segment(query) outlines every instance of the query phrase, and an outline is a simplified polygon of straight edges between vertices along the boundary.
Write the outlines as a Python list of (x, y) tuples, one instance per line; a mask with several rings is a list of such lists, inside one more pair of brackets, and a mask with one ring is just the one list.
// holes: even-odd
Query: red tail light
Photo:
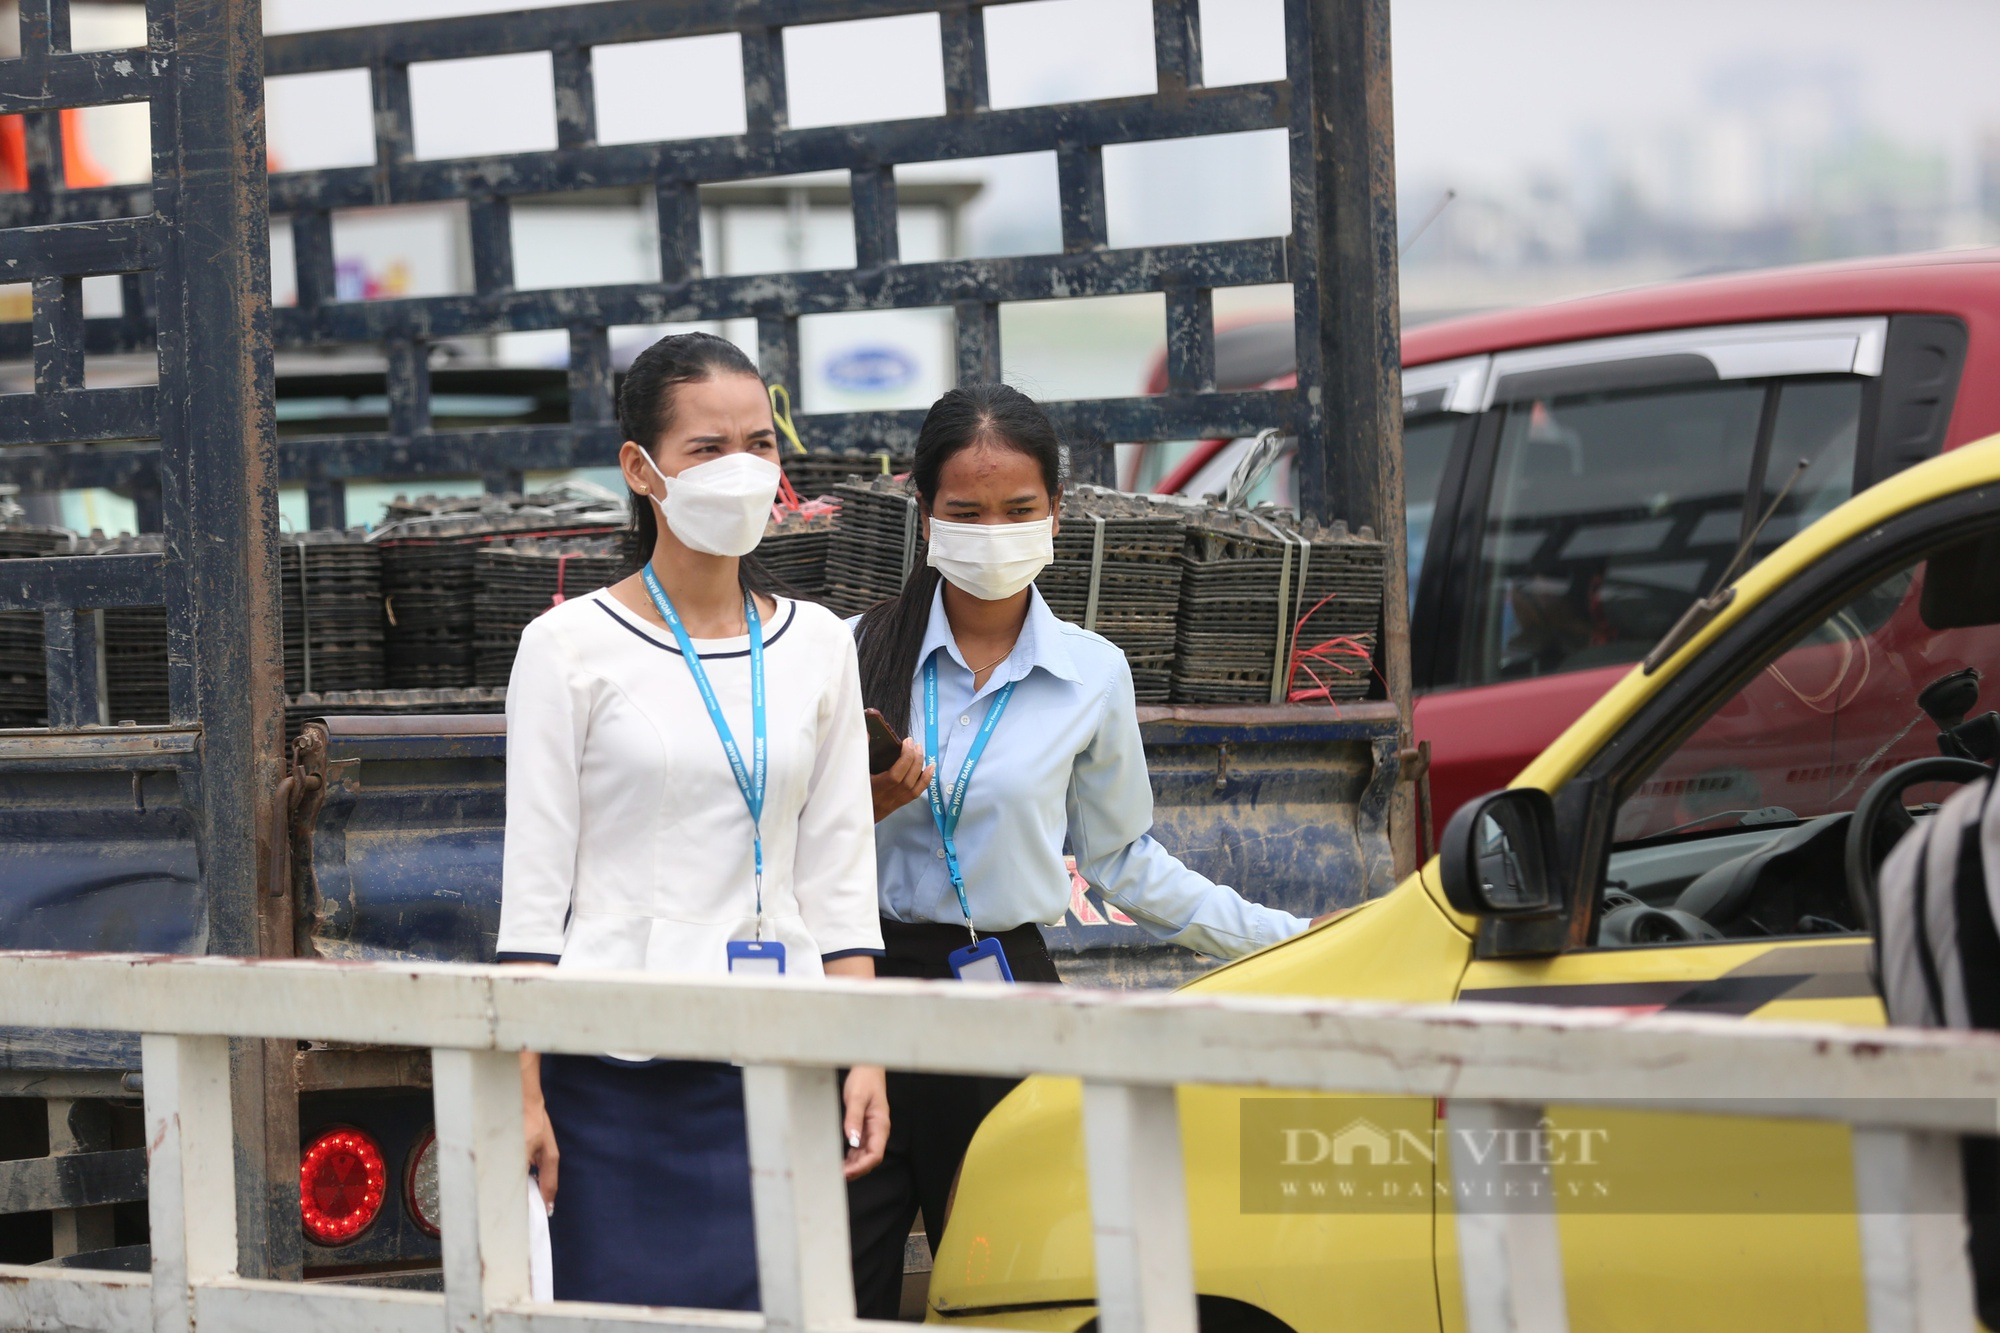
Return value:
[(301, 1224), (308, 1238), (321, 1245), (339, 1245), (357, 1238), (379, 1216), (386, 1194), (386, 1171), (380, 1147), (370, 1136), (358, 1130), (344, 1128), (325, 1131), (305, 1151), (300, 1165)]

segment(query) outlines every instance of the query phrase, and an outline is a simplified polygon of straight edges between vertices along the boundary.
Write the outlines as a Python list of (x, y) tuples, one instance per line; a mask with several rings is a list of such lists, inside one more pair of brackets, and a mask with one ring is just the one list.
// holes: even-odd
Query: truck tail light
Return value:
[(316, 1243), (329, 1246), (348, 1243), (367, 1229), (380, 1213), (386, 1194), (386, 1168), (378, 1143), (366, 1133), (352, 1128), (336, 1128), (322, 1133), (304, 1150), (300, 1171), (301, 1219), (306, 1236)]
[(431, 1236), (440, 1235), (440, 1202), (436, 1132), (432, 1129), (426, 1132), (412, 1154), (405, 1180), (405, 1202), (411, 1217), (422, 1231)]

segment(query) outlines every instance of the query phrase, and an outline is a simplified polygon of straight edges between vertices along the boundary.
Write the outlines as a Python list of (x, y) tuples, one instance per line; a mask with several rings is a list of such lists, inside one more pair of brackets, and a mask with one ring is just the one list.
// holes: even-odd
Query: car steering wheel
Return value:
[(1861, 929), (1872, 932), (1876, 929), (1879, 867), (1896, 841), (1915, 824), (1902, 803), (1902, 795), (1909, 787), (1928, 782), (1968, 783), (1992, 776), (1993, 769), (1970, 759), (1940, 756), (1915, 760), (1899, 765), (1877, 779), (1866, 791), (1848, 823), (1845, 850), (1845, 874), (1850, 903)]

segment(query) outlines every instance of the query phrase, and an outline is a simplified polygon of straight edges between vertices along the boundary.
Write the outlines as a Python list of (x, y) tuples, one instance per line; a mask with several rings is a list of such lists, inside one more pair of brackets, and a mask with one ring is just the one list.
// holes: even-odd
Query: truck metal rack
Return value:
[[(763, 372), (798, 392), (800, 318), (828, 312), (949, 307), (961, 380), (998, 378), (1003, 303), (1135, 293), (1164, 294), (1169, 387), (1163, 396), (1049, 404), (1087, 479), (1111, 481), (1107, 442), (1246, 435), (1273, 426), (1296, 435), (1303, 506), (1317, 517), (1368, 525), (1396, 548), (1402, 531), (1388, 0), (1285, 0), (1286, 79), (1228, 87), (1204, 86), (1198, 0), (1153, 0), (1156, 90), (1148, 95), (997, 110), (988, 103), (983, 13), (1009, 0), (628, 0), (265, 38), (258, 0), (146, 0), (147, 43), (131, 50), (72, 52), (67, 0), (20, 0), (21, 56), (0, 63), (0, 114), (24, 116), (30, 188), (0, 197), (0, 273), (33, 285), (33, 321), (0, 326), (0, 359), (33, 360), (35, 389), (0, 406), (0, 478), (33, 493), (105, 485), (132, 494), (163, 552), (0, 561), (0, 608), (45, 618), (49, 728), (0, 736), (0, 835), (25, 847), (60, 844), (109, 807), (73, 810), (65, 792), (130, 783), (130, 823), (109, 850), (151, 837), (185, 840), (191, 863), (160, 880), (159, 891), (184, 893), (199, 931), (188, 947), (213, 954), (290, 956), (295, 938), (287, 823), (310, 782), (286, 769), (276, 494), (282, 480), (305, 483), (315, 527), (341, 526), (348, 478), (476, 473), (493, 490), (518, 489), (524, 471), (608, 463), (616, 450), (610, 326), (754, 317)], [(1124, 248), (1108, 244), (1103, 151), (1113, 145), (1256, 130), (1289, 135), (1292, 214), (1290, 237)], [(1062, 252), (1000, 259), (899, 263), (896, 168), (901, 163), (1053, 151), (1060, 181)], [(907, 14), (936, 14), (947, 100), (941, 117), (799, 129), (788, 125), (784, 33), (787, 27)], [(593, 47), (711, 33), (738, 34), (748, 125), (741, 135), (641, 144), (599, 143), (591, 93)], [(289, 1042), (249, 1037), (232, 1044), (237, 1241), (244, 1276), (299, 1272), (296, 1048)], [(732, 276), (702, 271), (699, 186), (821, 171), (849, 174), (856, 262), (852, 269)], [(415, 153), (409, 68), (420, 62), (546, 51), (558, 117), (555, 149), (472, 160), (420, 160)], [(515, 287), (509, 218), (515, 200), (606, 188), (650, 190), (659, 220), (660, 283), (525, 291)], [(433, 427), (428, 348), (439, 339), (539, 329), (568, 332), (568, 422), (470, 430)], [(340, 210), (463, 200), (471, 223), (473, 290), (449, 295), (357, 302), (336, 299), (332, 223)], [(364, 68), (371, 81), (377, 160), (367, 166), (266, 175), (264, 78)], [(387, 357), (388, 429), (363, 435), (276, 438), (273, 349), (378, 346)], [(1289, 282), (1295, 294), (1299, 390), (1215, 392), (1212, 294), (1217, 287)], [(145, 730), (104, 727), (100, 610), (163, 605), (168, 623), (170, 725)], [(150, 107), (151, 182), (71, 190), (63, 179), (61, 109), (126, 103)], [(6, 1049), (15, 1093), (59, 1071), (78, 1096), (131, 1090), (129, 1039), (17, 1031)], [(134, 1197), (130, 1184), (94, 1192), (74, 1183), (114, 1165), (75, 1137), (60, 1098), (49, 1101), (51, 1151), (86, 1156), (33, 1203), (54, 1210), (73, 1248), (111, 1250), (103, 1208)], [(808, 437), (826, 446), (903, 447), (920, 414), (879, 412), (806, 417)], [(1407, 652), (1402, 561), (1390, 560), (1381, 665), (1407, 737)], [(273, 215), (290, 219), (299, 302), (273, 310), (266, 236)], [(94, 355), (156, 353), (158, 384), (94, 389), (85, 374)], [(117, 276), (121, 313), (85, 318), (83, 280)]]

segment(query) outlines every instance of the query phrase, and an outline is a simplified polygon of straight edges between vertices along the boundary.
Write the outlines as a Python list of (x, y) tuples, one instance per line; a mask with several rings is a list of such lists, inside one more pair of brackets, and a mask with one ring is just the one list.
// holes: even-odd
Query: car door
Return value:
[[(1566, 852), (1595, 870), (1566, 922), (1512, 933), (1485, 922), (1460, 1000), (1615, 1007), (1626, 1011), (1873, 1024), (1882, 1020), (1869, 977), (1866, 920), (1843, 870), (1852, 814), (1872, 783), (1902, 762), (1939, 753), (1940, 724), (1918, 703), (1922, 689), (1955, 672), (1976, 671), (1984, 693), (1973, 713), (2000, 703), (2000, 494), (1966, 492), (1880, 527), (1826, 556), (1758, 608), (1668, 686), (1557, 797), (1571, 812)], [(1571, 1322), (1589, 1328), (1863, 1328), (1865, 1321), (1846, 1130), (1812, 1122), (1689, 1117), (1551, 1107), (1552, 1128), (1597, 1136), (1593, 1160), (1556, 1171)], [(1455, 1229), (1442, 1217), (1436, 1234), (1447, 1327), (1459, 1305)], [(1935, 784), (1907, 790), (1901, 803), (1919, 819), (1951, 790)]]
[(1466, 799), (1506, 783), (1627, 671), (1725, 571), (1762, 513), (1786, 491), (1752, 555), (1758, 555), (1851, 495), (1871, 464), (1872, 452), (1859, 447), (1876, 407), (1891, 321), (1879, 317), (1693, 329), (1505, 352), (1492, 357), (1479, 400), (1482, 414), (1470, 446), (1439, 485), (1441, 524), (1427, 544), (1412, 628), (1416, 736), (1432, 743), (1433, 808), (1439, 825)]

